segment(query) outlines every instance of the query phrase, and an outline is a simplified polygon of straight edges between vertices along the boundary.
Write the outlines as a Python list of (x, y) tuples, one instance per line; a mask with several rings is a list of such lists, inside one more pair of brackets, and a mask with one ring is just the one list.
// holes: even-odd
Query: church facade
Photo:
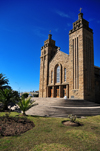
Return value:
[(40, 76), (39, 93), (39, 97), (53, 97), (62, 98), (65, 96), (70, 99), (80, 99), (89, 100), (93, 101), (98, 102), (100, 97), (100, 67), (98, 67), (94, 66), (94, 59), (93, 38), (93, 31), (89, 26), (89, 22), (84, 19), (83, 18), (83, 13), (79, 13), (78, 16), (78, 20), (73, 23), (73, 29), (69, 31), (69, 55), (61, 51), (60, 51), (59, 47), (56, 46), (51, 34), (49, 34), (48, 39), (44, 42), (44, 46), (42, 48), (41, 46), (40, 69)]

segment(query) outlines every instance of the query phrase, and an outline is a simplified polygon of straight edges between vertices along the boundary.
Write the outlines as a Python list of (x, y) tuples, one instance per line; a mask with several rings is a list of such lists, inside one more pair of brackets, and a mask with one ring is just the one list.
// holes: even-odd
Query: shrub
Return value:
[(28, 93), (24, 93), (23, 95), (22, 93), (22, 97), (27, 98), (29, 94)]
[(38, 94), (34, 94), (34, 97), (38, 97), (40, 95)]
[(69, 116), (68, 114), (68, 118), (69, 118), (71, 122), (75, 122), (77, 117), (78, 116), (70, 114)]

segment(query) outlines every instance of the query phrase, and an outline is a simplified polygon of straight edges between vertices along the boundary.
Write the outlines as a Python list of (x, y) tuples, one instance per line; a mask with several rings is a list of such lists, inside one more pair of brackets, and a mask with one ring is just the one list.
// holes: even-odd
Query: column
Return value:
[(69, 85), (67, 83), (66, 88), (66, 93), (68, 99), (69, 97)]
[(61, 86), (59, 86), (59, 98), (61, 98)]
[(52, 87), (53, 91), (53, 98), (54, 96), (54, 86)]

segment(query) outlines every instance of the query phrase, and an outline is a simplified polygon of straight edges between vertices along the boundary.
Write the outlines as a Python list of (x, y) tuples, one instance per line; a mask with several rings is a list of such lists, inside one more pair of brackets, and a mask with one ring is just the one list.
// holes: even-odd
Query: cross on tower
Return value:
[(81, 13), (82, 8), (79, 9), (80, 13)]
[(51, 30), (49, 32), (51, 35)]

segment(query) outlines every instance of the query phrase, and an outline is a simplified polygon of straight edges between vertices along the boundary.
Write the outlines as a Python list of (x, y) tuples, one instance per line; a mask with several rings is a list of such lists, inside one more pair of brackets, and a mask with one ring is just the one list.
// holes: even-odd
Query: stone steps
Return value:
[(77, 115), (78, 116), (89, 116), (100, 115), (100, 107), (98, 108), (69, 108), (71, 107), (67, 108), (63, 108), (53, 107), (54, 111), (54, 113), (52, 112), (48, 113), (49, 116), (64, 117), (65, 117), (69, 114)]

